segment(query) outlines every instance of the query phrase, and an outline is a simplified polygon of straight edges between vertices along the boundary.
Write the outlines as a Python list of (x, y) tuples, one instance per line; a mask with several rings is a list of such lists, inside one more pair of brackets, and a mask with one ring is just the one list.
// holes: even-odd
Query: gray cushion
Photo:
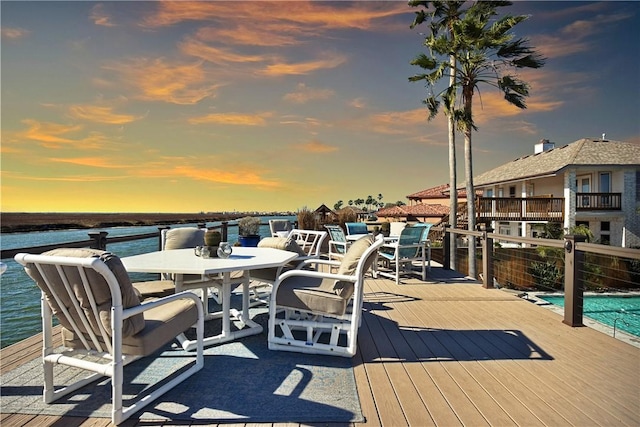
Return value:
[[(92, 249), (76, 248), (59, 248), (44, 253), (43, 255), (82, 258), (96, 257), (104, 262), (115, 276), (120, 286), (123, 308), (128, 308), (140, 305), (140, 300), (130, 281), (128, 274), (118, 257), (108, 252)], [(111, 329), (111, 310), (112, 304), (110, 288), (102, 276), (93, 269), (85, 269), (91, 290), (96, 302), (101, 324), (110, 335)], [(77, 267), (62, 267), (68, 277), (75, 298), (92, 323), (90, 326), (93, 331), (99, 334), (100, 330), (98, 325), (93, 322), (92, 309)], [(45, 297), (53, 312), (65, 328), (72, 330), (71, 322), (66, 318), (57, 302), (49, 290), (39, 272), (31, 263), (24, 267), (27, 273), (45, 293)], [(64, 306), (71, 309), (72, 318), (74, 311), (71, 298), (65, 290), (63, 283), (59, 280), (59, 275), (55, 272), (56, 266), (50, 265), (42, 265), (43, 269), (48, 278), (58, 278), (58, 280), (51, 283), (52, 287)], [(123, 336), (128, 337), (140, 332), (144, 327), (144, 316), (140, 314), (123, 320)], [(87, 332), (76, 317), (76, 323), (83, 332)]]
[(288, 251), (296, 253), (300, 256), (305, 256), (307, 255), (300, 247), (294, 239), (283, 237), (265, 237), (258, 243), (258, 247), (264, 247), (271, 248)]
[[(197, 307), (195, 301), (188, 299), (181, 299), (163, 305), (144, 312), (144, 329), (134, 335), (123, 337), (122, 350), (124, 354), (146, 356), (156, 351), (164, 345), (189, 328), (197, 322)], [(70, 348), (82, 348), (81, 342), (72, 331), (63, 329), (62, 334), (65, 345)]]
[[(327, 313), (337, 315), (343, 315), (346, 310), (348, 303), (354, 292), (354, 282), (336, 281), (332, 279), (326, 279), (295, 276), (286, 279), (280, 283), (277, 293), (277, 300), (278, 306), (282, 306), (319, 313)], [(366, 236), (353, 243), (347, 252), (338, 270), (338, 274), (354, 276), (358, 263), (364, 254), (374, 241), (372, 237)], [(375, 257), (371, 256), (365, 264), (365, 271), (370, 267)]]
[(327, 313), (337, 315), (344, 315), (347, 305), (349, 299), (337, 294), (333, 289), (335, 285), (335, 281), (330, 279), (323, 279), (297, 276), (286, 279), (280, 283), (277, 293), (277, 300), (278, 306), (282, 306), (302, 310), (318, 313)]
[(184, 228), (178, 228), (167, 230), (165, 234), (164, 247), (165, 250), (193, 248), (204, 245), (204, 238), (205, 230), (193, 227), (186, 227)]
[[(367, 235), (357, 240), (350, 246), (341, 262), (337, 273), (351, 276), (355, 274), (360, 259), (367, 250), (374, 242), (374, 237)], [(334, 288), (335, 292), (348, 299), (352, 296), (354, 290), (354, 286), (353, 282), (336, 281)], [(363, 272), (366, 272), (371, 266), (375, 258), (372, 255), (365, 264)]]

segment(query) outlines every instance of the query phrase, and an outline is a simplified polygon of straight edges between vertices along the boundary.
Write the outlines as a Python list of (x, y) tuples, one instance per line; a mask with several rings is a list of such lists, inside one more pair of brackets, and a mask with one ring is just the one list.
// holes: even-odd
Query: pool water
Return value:
[[(640, 296), (594, 296), (586, 295), (584, 298), (583, 315), (601, 323), (614, 327), (614, 322), (617, 330), (622, 330), (630, 334), (640, 337)], [(564, 307), (564, 296), (548, 296), (538, 295), (538, 297), (548, 302), (557, 306)]]

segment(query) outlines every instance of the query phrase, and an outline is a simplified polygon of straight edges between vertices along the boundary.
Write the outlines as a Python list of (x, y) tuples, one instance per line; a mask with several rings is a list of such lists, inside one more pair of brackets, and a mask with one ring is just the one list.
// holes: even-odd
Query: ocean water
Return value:
[[(0, 349), (43, 331), (42, 330), (40, 312), (40, 291), (35, 284), (27, 275), (21, 265), (11, 259), (1, 259), (8, 269), (0, 277)], [(117, 227), (96, 229), (64, 230), (45, 232), (17, 233), (0, 233), (0, 247), (5, 249), (20, 248), (50, 244), (87, 240), (89, 231), (108, 231), (108, 237), (134, 235), (159, 231), (157, 226), (144, 226), (142, 227)], [(159, 244), (158, 237), (140, 240), (109, 244), (106, 249), (120, 257), (130, 256), (158, 250)], [(131, 273), (132, 281), (153, 280), (155, 275), (140, 273)], [(228, 242), (234, 242), (238, 239), (237, 228), (230, 225), (228, 231)], [(261, 236), (267, 236), (271, 234), (268, 225), (262, 225), (260, 229)], [(181, 224), (170, 227), (198, 226), (196, 224)], [(261, 217), (262, 223), (268, 223), (268, 219), (277, 217)], [(218, 222), (207, 223), (208, 227), (220, 225)], [(293, 221), (296, 217), (285, 217)]]
[[(585, 295), (583, 301), (583, 315), (594, 320), (612, 327), (615, 325), (616, 329), (621, 330), (636, 336), (640, 337), (640, 296), (634, 296), (624, 295), (620, 296), (610, 295), (603, 296), (597, 295)], [(564, 296), (553, 296), (539, 295), (540, 298), (560, 307), (564, 307)]]

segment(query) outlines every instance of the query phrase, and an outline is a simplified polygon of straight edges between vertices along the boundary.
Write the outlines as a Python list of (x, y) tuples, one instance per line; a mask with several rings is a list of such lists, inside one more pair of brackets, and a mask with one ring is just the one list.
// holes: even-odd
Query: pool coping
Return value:
[[(625, 331), (618, 329), (615, 330), (615, 337), (613, 327), (587, 317), (583, 317), (583, 325), (593, 329), (638, 348), (640, 348), (640, 337), (631, 334)], [(541, 298), (540, 295), (551, 296), (564, 296), (564, 293), (556, 292), (521, 292), (518, 296), (523, 299), (527, 300), (541, 307), (549, 310), (563, 317), (564, 317), (564, 307), (557, 306)], [(615, 296), (628, 295), (640, 297), (640, 292), (608, 292), (604, 293), (592, 292), (585, 292), (583, 296)]]

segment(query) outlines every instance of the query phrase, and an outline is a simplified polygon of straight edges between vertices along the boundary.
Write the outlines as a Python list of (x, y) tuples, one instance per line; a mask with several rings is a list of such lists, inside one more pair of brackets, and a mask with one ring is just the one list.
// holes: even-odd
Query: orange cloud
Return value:
[(347, 4), (338, 4), (310, 1), (302, 2), (276, 1), (272, 2), (261, 1), (259, 2), (159, 2), (156, 10), (144, 19), (141, 25), (148, 27), (157, 27), (174, 25), (184, 21), (211, 21), (224, 23), (233, 22), (243, 23), (250, 22), (258, 22), (262, 25), (279, 21), (323, 27), (327, 29), (346, 28), (356, 28), (365, 30), (371, 27), (374, 20), (397, 15), (410, 13), (405, 3), (399, 2), (354, 2)]
[(210, 167), (197, 168), (190, 166), (177, 166), (172, 171), (174, 175), (181, 176), (196, 180), (201, 180), (219, 183), (246, 186), (252, 186), (271, 189), (280, 187), (281, 183), (275, 180), (269, 180), (265, 179), (253, 168), (243, 168), (234, 167), (233, 171), (225, 169), (213, 169)]
[(185, 54), (199, 58), (213, 63), (224, 64), (229, 62), (238, 63), (249, 63), (262, 62), (268, 60), (270, 57), (263, 55), (244, 55), (232, 52), (226, 49), (223, 49), (207, 45), (202, 42), (192, 38), (187, 38), (185, 41), (179, 44), (180, 50)]
[(184, 105), (195, 104), (209, 97), (215, 97), (217, 89), (222, 85), (216, 84), (207, 84), (209, 77), (202, 66), (202, 62), (190, 63), (171, 63), (162, 57), (154, 60), (146, 58), (140, 58), (105, 66), (105, 68), (118, 72), (121, 77), (119, 85), (130, 86), (138, 93), (133, 95), (139, 99), (151, 101), (160, 101)]
[(187, 121), (191, 124), (216, 124), (233, 125), (256, 126), (263, 126), (267, 124), (265, 119), (271, 117), (273, 113), (265, 112), (257, 115), (253, 115), (234, 113), (214, 113), (203, 116), (191, 118)]
[(51, 158), (47, 160), (58, 163), (65, 163), (82, 166), (92, 167), (97, 168), (120, 169), (129, 167), (118, 163), (117, 165), (112, 159), (108, 159), (103, 157), (77, 157), (73, 158)]
[(325, 59), (319, 59), (305, 62), (293, 63), (276, 63), (256, 72), (257, 74), (269, 76), (300, 75), (305, 75), (321, 69), (329, 69), (338, 67), (347, 61), (347, 57), (337, 54), (335, 55), (325, 55)]
[(82, 130), (82, 126), (78, 125), (68, 125), (46, 122), (40, 122), (30, 119), (26, 119), (21, 122), (28, 125), (29, 129), (21, 133), (20, 136), (33, 140), (41, 142), (47, 146), (58, 146), (62, 144), (73, 144), (77, 143), (77, 140), (68, 138), (62, 136)]
[(0, 32), (2, 39), (11, 39), (13, 40), (22, 38), (27, 36), (31, 32), (25, 29), (14, 27), (5, 27), (0, 30)]
[(283, 99), (297, 104), (303, 104), (308, 102), (312, 100), (323, 100), (331, 97), (336, 93), (330, 89), (316, 89), (308, 87), (303, 83), (297, 85), (296, 91), (284, 95)]
[(338, 147), (326, 144), (316, 140), (314, 140), (306, 143), (297, 145), (296, 148), (303, 151), (311, 153), (318, 154), (333, 152), (338, 151)]
[(96, 25), (109, 27), (113, 27), (118, 26), (112, 22), (111, 17), (105, 12), (104, 8), (104, 4), (100, 3), (95, 5), (92, 9), (89, 17)]
[(120, 125), (133, 122), (142, 118), (141, 116), (137, 116), (113, 113), (113, 107), (92, 105), (84, 104), (86, 105), (77, 104), (69, 107), (69, 116), (75, 119), (87, 120), (89, 121), (108, 124), (120, 124)]
[(543, 56), (550, 58), (564, 57), (591, 49), (591, 40), (595, 34), (601, 33), (608, 30), (608, 24), (616, 23), (631, 18), (631, 14), (613, 14), (609, 15), (599, 14), (588, 20), (577, 20), (562, 28), (559, 33), (550, 35), (546, 34), (531, 37), (532, 43)]
[(29, 126), (27, 130), (20, 132), (16, 132), (11, 138), (13, 143), (17, 143), (22, 139), (27, 139), (39, 142), (41, 146), (52, 149), (56, 149), (66, 147), (76, 149), (86, 150), (103, 149), (107, 146), (108, 142), (104, 135), (98, 132), (91, 132), (87, 135), (82, 137), (77, 135), (84, 129), (82, 125), (69, 125), (47, 122), (41, 122), (31, 119), (26, 119), (21, 122)]
[(426, 108), (403, 111), (398, 111), (384, 112), (372, 115), (366, 119), (368, 128), (376, 132), (384, 134), (406, 134), (413, 133), (415, 125), (424, 125), (427, 121), (428, 115)]

